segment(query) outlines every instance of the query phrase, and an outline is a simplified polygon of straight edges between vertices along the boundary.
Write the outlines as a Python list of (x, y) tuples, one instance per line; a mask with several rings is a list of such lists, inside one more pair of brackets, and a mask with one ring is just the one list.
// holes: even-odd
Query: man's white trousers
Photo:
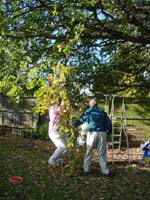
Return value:
[(99, 161), (99, 166), (100, 164), (102, 174), (109, 174), (109, 170), (107, 166), (107, 159), (106, 155), (107, 151), (107, 136), (106, 132), (89, 132), (87, 133), (86, 146), (86, 152), (84, 160), (84, 165), (83, 167), (85, 172), (86, 172), (90, 171), (90, 167), (92, 159), (93, 151), (93, 150), (95, 147), (98, 155)]

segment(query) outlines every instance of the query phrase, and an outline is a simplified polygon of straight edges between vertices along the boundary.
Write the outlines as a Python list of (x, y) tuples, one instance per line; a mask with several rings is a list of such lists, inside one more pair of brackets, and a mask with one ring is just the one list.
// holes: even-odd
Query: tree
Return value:
[(122, 0), (71, 0), (21, 0), (1, 0), (0, 11), (0, 74), (0, 90), (6, 94), (14, 97), (19, 101), (20, 95), (34, 95), (37, 99), (37, 105), (34, 112), (44, 113), (49, 107), (51, 101), (55, 102), (60, 95), (66, 103), (67, 110), (62, 113), (64, 120), (61, 127), (61, 131), (69, 135), (71, 139), (70, 145), (72, 146), (76, 133), (70, 126), (69, 122), (74, 116), (72, 110), (76, 102), (82, 100), (79, 92), (81, 88), (85, 86), (90, 88), (94, 94), (104, 93), (114, 93), (126, 90), (132, 85), (137, 86), (142, 86), (143, 92), (148, 91), (150, 78), (148, 65), (149, 61), (150, 29), (149, 25), (150, 19), (150, 6), (148, 1), (128, 0), (120, 1)]
[[(140, 64), (141, 72), (132, 82), (132, 85), (137, 86), (142, 78), (142, 88), (147, 90), (149, 86), (149, 71), (148, 67), (149, 59), (149, 47), (150, 43), (149, 26), (150, 16), (149, 18), (150, 6), (148, 1), (140, 1), (128, 0), (124, 1), (118, 0), (93, 0), (89, 1), (81, 0), (75, 0), (71, 1), (67, 0), (48, 0), (50, 1), (38, 0), (10, 1), (2, 0), (0, 8), (1, 30), (0, 36), (1, 40), (0, 44), (1, 48), (1, 68), (0, 87), (1, 91), (5, 92), (9, 95), (18, 97), (27, 92), (33, 95), (35, 91), (47, 83), (47, 76), (58, 63), (62, 63), (66, 66), (75, 65), (77, 69), (75, 81), (80, 78), (81, 85), (91, 87), (93, 92), (118, 92), (118, 82), (120, 86), (119, 91), (130, 87), (130, 84), (125, 84), (126, 77), (123, 65), (128, 60), (130, 60), (126, 66), (126, 72), (130, 72), (133, 78), (139, 71), (139, 61), (137, 61), (137, 55), (141, 54)], [(147, 59), (142, 62), (142, 56), (147, 52)], [(135, 55), (132, 54), (132, 48), (136, 51)], [(147, 78), (143, 77), (143, 73), (147, 73)], [(126, 48), (126, 56), (125, 58), (124, 54)], [(127, 48), (130, 48), (128, 53)]]

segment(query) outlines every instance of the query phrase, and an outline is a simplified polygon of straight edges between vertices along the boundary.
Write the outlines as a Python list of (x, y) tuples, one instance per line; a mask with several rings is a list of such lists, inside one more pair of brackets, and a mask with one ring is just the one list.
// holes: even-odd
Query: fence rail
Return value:
[(13, 102), (10, 98), (3, 95), (0, 95), (0, 132), (8, 131), (11, 132), (12, 130), (17, 131), (25, 131), (23, 130), (34, 131), (37, 126), (38, 119), (38, 115), (34, 114), (33, 109), (36, 103), (35, 98), (27, 98), (27, 97), (20, 99), (22, 100), (18, 103)]
[[(45, 116), (36, 115), (33, 111), (33, 109), (36, 104), (36, 99), (31, 97), (22, 97), (20, 102), (18, 104), (13, 102), (9, 97), (0, 94), (0, 133), (6, 131), (10, 132), (14, 131), (19, 132), (27, 131), (32, 132), (30, 131), (35, 131), (37, 127), (37, 124), (40, 125), (44, 123), (48, 123), (48, 114), (45, 114)], [(147, 99), (143, 98), (138, 99), (130, 98), (125, 98), (126, 113), (127, 121), (127, 126), (129, 129), (129, 133), (133, 135), (138, 138), (150, 135), (150, 98)], [(120, 121), (121, 114), (120, 109), (121, 111), (121, 102), (122, 98), (117, 98), (116, 96), (115, 115), (116, 119)], [(106, 98), (100, 99), (101, 101), (100, 106), (107, 107), (109, 107), (109, 102), (107, 101), (106, 103), (105, 99)]]

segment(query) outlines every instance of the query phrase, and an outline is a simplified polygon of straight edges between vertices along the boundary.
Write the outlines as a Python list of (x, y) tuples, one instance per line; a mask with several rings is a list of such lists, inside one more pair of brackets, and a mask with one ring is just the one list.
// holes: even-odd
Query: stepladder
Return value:
[(109, 136), (108, 147), (112, 149), (112, 163), (113, 163), (115, 159), (114, 158), (114, 149), (118, 149), (120, 150), (122, 146), (123, 139), (125, 140), (127, 152), (128, 162), (130, 165), (130, 159), (129, 144), (128, 139), (127, 122), (126, 117), (125, 102), (123, 97), (122, 101), (121, 110), (119, 111), (120, 113), (120, 117), (116, 117), (115, 106), (115, 96), (113, 96), (112, 99), (111, 103), (110, 116), (112, 123), (112, 134), (110, 138)]

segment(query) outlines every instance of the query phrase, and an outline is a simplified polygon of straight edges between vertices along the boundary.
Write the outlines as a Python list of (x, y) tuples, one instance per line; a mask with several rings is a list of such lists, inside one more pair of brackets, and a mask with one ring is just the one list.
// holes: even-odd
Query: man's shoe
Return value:
[(106, 174), (103, 174), (104, 177), (109, 178), (110, 177), (110, 173)]
[(90, 172), (88, 171), (84, 171), (84, 175), (87, 176), (91, 175), (90, 174)]

